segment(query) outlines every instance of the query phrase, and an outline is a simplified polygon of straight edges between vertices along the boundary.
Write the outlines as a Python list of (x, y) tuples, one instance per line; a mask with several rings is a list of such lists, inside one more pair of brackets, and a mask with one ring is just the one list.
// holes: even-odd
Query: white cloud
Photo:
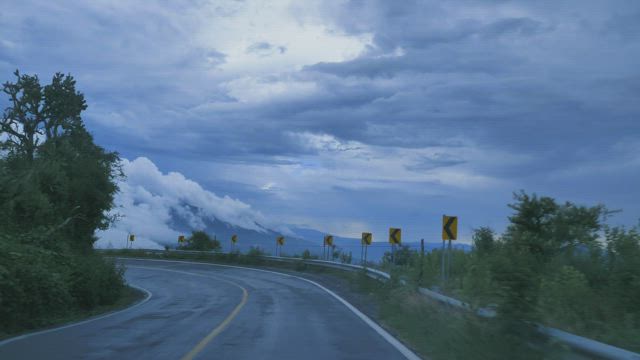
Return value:
[[(322, 61), (338, 62), (352, 59), (359, 55), (371, 41), (371, 35), (349, 35), (328, 26), (314, 13), (314, 9), (322, 4), (322, 1), (305, 1), (304, 7), (296, 6), (296, 2), (288, 0), (275, 1), (267, 0), (240, 3), (236, 1), (218, 2), (208, 5), (209, 10), (206, 17), (195, 36), (196, 41), (202, 46), (212, 46), (227, 55), (227, 62), (221, 67), (225, 72), (249, 74), (272, 72), (289, 71)], [(246, 51), (257, 43), (276, 44), (287, 51), (276, 51), (272, 56)]]
[[(123, 216), (111, 229), (97, 233), (99, 240), (96, 244), (97, 247), (123, 247), (127, 234), (133, 233), (137, 236), (133, 247), (157, 248), (162, 244), (174, 243), (180, 233), (169, 226), (174, 211), (189, 222), (190, 228), (197, 230), (205, 227), (204, 220), (214, 218), (243, 228), (264, 232), (258, 224), (272, 228), (285, 229), (271, 222), (249, 205), (239, 200), (227, 196), (221, 197), (204, 189), (197, 183), (176, 172), (162, 173), (153, 162), (143, 156), (132, 161), (123, 160), (123, 170), (127, 179), (119, 183), (120, 190), (115, 199), (116, 207), (113, 212)], [(197, 214), (190, 210), (187, 205), (199, 208)]]
[[(432, 193), (445, 192), (458, 189), (489, 189), (509, 185), (505, 179), (490, 176), (477, 171), (476, 167), (500, 161), (503, 165), (527, 161), (525, 157), (512, 155), (488, 149), (480, 149), (473, 144), (452, 148), (433, 146), (414, 149), (370, 145), (355, 141), (343, 141), (331, 135), (304, 132), (288, 134), (291, 138), (305, 146), (312, 154), (290, 159), (292, 163), (279, 165), (267, 164), (216, 164), (216, 176), (221, 180), (242, 182), (256, 189), (267, 190), (284, 199), (307, 196), (310, 188), (314, 191), (329, 191), (335, 186), (354, 190), (370, 189), (412, 191)], [(232, 174), (250, 173), (256, 176), (239, 179)]]

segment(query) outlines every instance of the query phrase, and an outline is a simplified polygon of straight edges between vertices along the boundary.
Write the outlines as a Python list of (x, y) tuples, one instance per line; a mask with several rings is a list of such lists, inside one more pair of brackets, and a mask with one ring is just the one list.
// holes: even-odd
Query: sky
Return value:
[(640, 1), (504, 1), (313, 0), (295, 1), (131, 1), (127, 0), (59, 1), (7, 1), (0, 9), (0, 76), (9, 81), (14, 70), (39, 75), (44, 83), (57, 71), (73, 74), (89, 105), (82, 117), (100, 145), (120, 153), (134, 173), (138, 167), (149, 172), (135, 185), (151, 191), (154, 177), (173, 176), (200, 188), (214, 205), (218, 214), (247, 212), (268, 224), (310, 227), (339, 235), (358, 237), (362, 231), (373, 231), (375, 240), (383, 240), (388, 227), (402, 227), (404, 239), (439, 241), (441, 214), (458, 215), (461, 241), (469, 241), (473, 228), (488, 225), (501, 232), (507, 224), (513, 192), (523, 190), (585, 205), (604, 204), (610, 208), (624, 210), (609, 220), (613, 224), (636, 225), (640, 216), (640, 65)]

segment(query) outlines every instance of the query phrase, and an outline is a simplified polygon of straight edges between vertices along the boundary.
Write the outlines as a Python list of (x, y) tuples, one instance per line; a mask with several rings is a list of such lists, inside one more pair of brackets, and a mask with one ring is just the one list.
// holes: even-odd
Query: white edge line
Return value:
[(68, 328), (77, 326), (81, 325), (106, 318), (131, 310), (145, 303), (151, 299), (153, 295), (149, 290), (133, 284), (126, 284), (129, 286), (144, 292), (146, 293), (146, 297), (142, 300), (133, 305), (126, 308), (120, 310), (95, 317), (90, 318), (82, 321), (76, 322), (53, 328), (29, 333), (18, 336), (1, 341), (0, 342), (0, 346), (1, 346), (20, 340), (28, 338), (34, 336), (53, 332)]
[(209, 263), (184, 261), (176, 260), (147, 259), (143, 258), (131, 258), (125, 257), (123, 258), (117, 258), (124, 260), (138, 260), (163, 262), (178, 263), (195, 264), (213, 266), (242, 269), (270, 273), (298, 279), (312, 284), (323, 290), (332, 296), (344, 305), (351, 311), (368, 325), (409, 360), (420, 360), (421, 358), (372, 320), (344, 299), (332, 291), (314, 281), (297, 276), (279, 272), (248, 267)]

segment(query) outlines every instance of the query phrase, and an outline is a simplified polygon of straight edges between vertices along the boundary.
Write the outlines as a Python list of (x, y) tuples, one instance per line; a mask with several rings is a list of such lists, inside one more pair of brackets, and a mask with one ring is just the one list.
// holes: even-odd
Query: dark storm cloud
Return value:
[[(141, 155), (157, 158), (167, 171), (180, 162), (302, 168), (333, 166), (332, 157), (353, 160), (350, 154), (363, 151), (374, 160), (384, 158), (370, 173), (384, 172), (395, 163), (412, 173), (456, 172), (462, 178), (485, 177), (506, 182), (514, 188), (494, 190), (497, 195), (524, 188), (561, 196), (566, 192), (586, 201), (611, 201), (640, 211), (629, 200), (640, 196), (628, 180), (640, 174), (638, 157), (633, 155), (640, 137), (640, 71), (636, 62), (640, 55), (640, 3), (636, 1), (416, 1), (320, 1), (314, 10), (296, 21), (324, 25), (327, 33), (371, 39), (359, 55), (343, 61), (320, 60), (270, 69), (269, 62), (294, 56), (296, 33), (269, 38), (252, 26), (234, 51), (261, 62), (228, 72), (224, 66), (233, 66), (233, 52), (208, 44), (231, 33), (220, 32), (194, 39), (199, 26), (212, 23), (211, 16), (233, 17), (242, 14), (243, 1), (201, 10), (205, 2), (184, 2), (182, 6), (153, 2), (143, 6), (115, 2), (113, 7), (44, 2), (14, 3), (0, 11), (0, 69), (7, 80), (15, 68), (38, 73), (47, 80), (54, 71), (72, 72), (89, 100), (86, 120), (100, 142), (131, 158)], [(403, 180), (383, 177), (371, 179), (370, 183), (385, 184), (389, 190), (415, 192), (408, 184), (438, 184), (434, 179)], [(256, 198), (273, 208), (273, 195), (253, 194), (247, 184), (232, 186), (238, 197)], [(340, 196), (366, 199), (378, 189), (355, 190), (342, 183), (326, 187), (341, 190)], [(477, 202), (471, 208), (478, 209), (487, 190), (465, 190), (464, 195)], [(300, 134), (326, 135), (337, 144), (326, 146)], [(204, 171), (194, 165), (191, 177), (214, 184)], [(408, 154), (436, 147), (438, 155), (418, 155), (407, 161)], [(303, 204), (317, 194), (306, 194), (298, 199)], [(287, 192), (286, 185), (272, 187)], [(27, 7), (34, 9), (24, 16)]]

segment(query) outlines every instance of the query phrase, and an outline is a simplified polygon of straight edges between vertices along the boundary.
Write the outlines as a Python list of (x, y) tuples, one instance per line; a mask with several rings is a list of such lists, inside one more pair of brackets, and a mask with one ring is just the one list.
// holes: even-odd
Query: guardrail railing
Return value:
[[(567, 345), (576, 351), (595, 357), (616, 360), (640, 360), (640, 354), (577, 335), (566, 332), (561, 330), (536, 324), (536, 328), (540, 333), (553, 338)], [(386, 281), (392, 279), (390, 274), (377, 269), (360, 265), (350, 264), (324, 260), (284, 257), (262, 255), (258, 257), (271, 261), (293, 263), (298, 262), (350, 271), (365, 271), (366, 275), (377, 280)], [(417, 291), (424, 296), (442, 303), (462, 310), (474, 312), (479, 316), (489, 318), (495, 317), (497, 315), (495, 310), (490, 308), (483, 308), (475, 309), (469, 304), (459, 300), (426, 288), (419, 287)], [(199, 251), (183, 250), (173, 250), (168, 251), (178, 253), (203, 255), (201, 254), (228, 254), (224, 252)], [(165, 254), (168, 250), (153, 250), (139, 249), (151, 254)], [(100, 251), (109, 252), (109, 250), (99, 249)]]

